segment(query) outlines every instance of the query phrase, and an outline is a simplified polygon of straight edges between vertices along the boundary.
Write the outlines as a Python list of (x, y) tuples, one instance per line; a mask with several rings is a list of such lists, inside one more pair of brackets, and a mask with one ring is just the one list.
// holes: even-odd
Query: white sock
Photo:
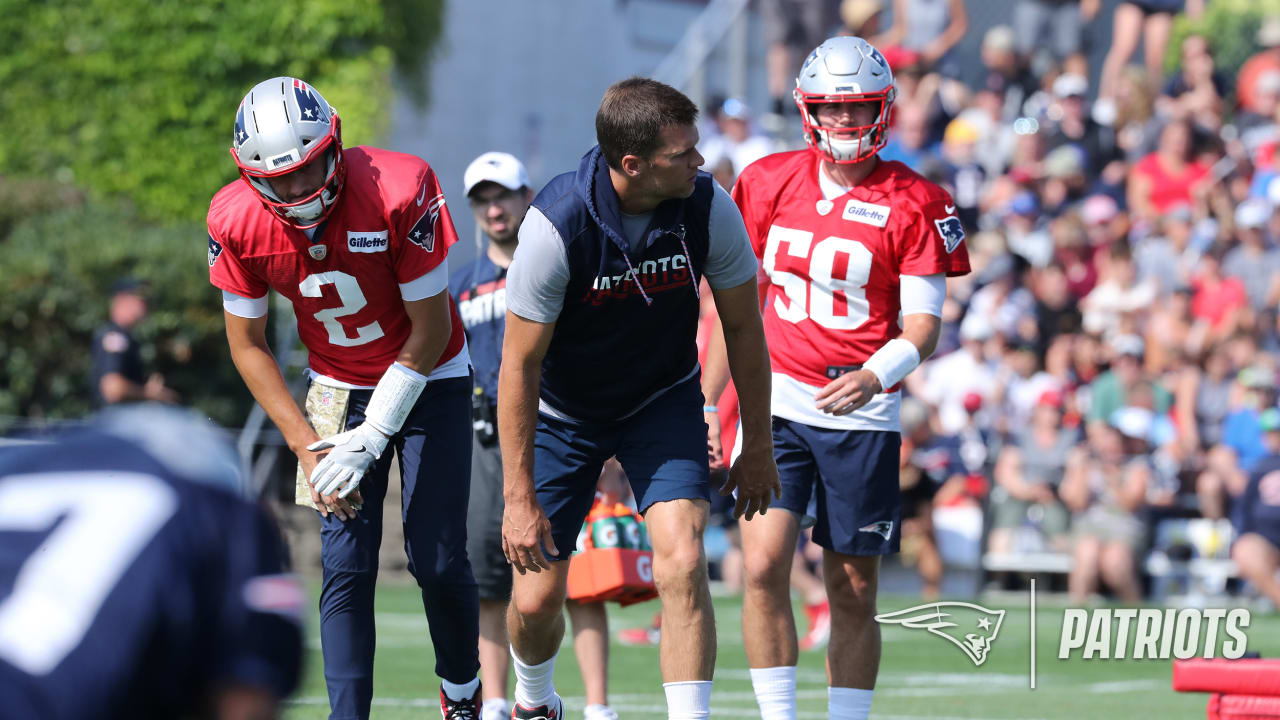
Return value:
[(668, 710), (668, 720), (704, 720), (710, 717), (710, 698), (712, 686), (712, 681), (686, 681), (682, 682), (672, 682), (663, 684)]
[(873, 690), (837, 687), (829, 687), (829, 714), (830, 720), (868, 720), (872, 702)]
[(590, 704), (585, 707), (583, 715), (584, 720), (617, 720), (617, 716), (607, 705), (601, 704)]
[(750, 668), (750, 675), (762, 720), (796, 720), (796, 666), (780, 666), (767, 668)]
[(520, 659), (512, 648), (511, 654), (516, 681), (514, 693), (515, 702), (528, 708), (532, 708), (548, 704), (552, 701), (554, 694), (553, 679), (556, 656), (536, 665), (528, 665)]
[(447, 697), (455, 701), (471, 699), (475, 694), (480, 684), (479, 678), (473, 678), (470, 682), (463, 684), (456, 684), (443, 679), (441, 682), (443, 690)]
[(480, 720), (509, 720), (510, 716), (510, 711), (505, 698), (491, 698), (484, 701), (481, 710)]

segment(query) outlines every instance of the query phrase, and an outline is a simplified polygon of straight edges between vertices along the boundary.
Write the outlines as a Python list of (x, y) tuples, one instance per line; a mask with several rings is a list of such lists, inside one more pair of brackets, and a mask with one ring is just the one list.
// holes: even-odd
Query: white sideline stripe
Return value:
[[(667, 717), (667, 709), (665, 704), (632, 704), (611, 699), (610, 706), (615, 711)], [(375, 697), (372, 701), (373, 706), (392, 707), (438, 707), (438, 699), (416, 699), (382, 698)], [(988, 720), (990, 719), (966, 716), (914, 715), (887, 715), (876, 713), (876, 720)], [(752, 705), (748, 707), (712, 707), (712, 717), (737, 718), (748, 717), (758, 714), (758, 707)], [(309, 705), (328, 706), (328, 698), (315, 696), (293, 698), (286, 702), (287, 705)], [(796, 713), (797, 720), (825, 720), (828, 716), (826, 712), (801, 710)], [(566, 709), (572, 711), (580, 710), (585, 707), (585, 697), (562, 697)], [(1034, 717), (1025, 720), (1039, 720)]]

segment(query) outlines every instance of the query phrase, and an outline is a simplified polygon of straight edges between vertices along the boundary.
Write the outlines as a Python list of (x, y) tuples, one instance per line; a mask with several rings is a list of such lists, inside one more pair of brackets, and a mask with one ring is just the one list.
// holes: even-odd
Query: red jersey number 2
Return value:
[(300, 294), (307, 297), (321, 297), (323, 285), (333, 284), (342, 303), (339, 307), (322, 309), (314, 314), (314, 318), (323, 324), (328, 334), (328, 339), (331, 344), (343, 347), (352, 347), (371, 342), (383, 336), (384, 332), (376, 321), (355, 329), (356, 337), (349, 337), (345, 327), (337, 318), (355, 314), (365, 307), (367, 300), (355, 277), (339, 271), (329, 271), (309, 275), (299, 285)]
[(774, 308), (779, 317), (792, 323), (798, 323), (807, 318), (823, 327), (836, 330), (856, 329), (869, 319), (869, 308), (866, 293), (872, 266), (872, 254), (861, 242), (831, 235), (813, 244), (814, 233), (772, 225), (768, 233), (764, 257), (764, 269), (771, 282), (782, 290), (787, 298), (775, 297)]

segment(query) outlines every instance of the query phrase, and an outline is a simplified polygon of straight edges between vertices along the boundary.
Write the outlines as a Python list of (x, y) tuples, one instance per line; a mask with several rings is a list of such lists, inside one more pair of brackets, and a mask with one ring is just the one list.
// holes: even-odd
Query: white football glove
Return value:
[(308, 445), (307, 450), (317, 452), (329, 449), (328, 455), (317, 465), (310, 478), (311, 485), (322, 495), (329, 495), (338, 490), (338, 497), (345, 498), (357, 488), (361, 480), (386, 448), (390, 438), (367, 423)]

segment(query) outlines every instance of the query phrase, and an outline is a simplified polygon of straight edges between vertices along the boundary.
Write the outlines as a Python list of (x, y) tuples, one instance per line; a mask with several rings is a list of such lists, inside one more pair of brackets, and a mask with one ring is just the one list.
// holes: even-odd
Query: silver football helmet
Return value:
[[(262, 82), (253, 87), (243, 99), (237, 112), (231, 153), (243, 178), (256, 192), (266, 207), (287, 223), (305, 229), (320, 224), (332, 209), (339, 196), (345, 179), (339, 118), (336, 112), (313, 87), (298, 79), (290, 77), (277, 77)], [(326, 158), (327, 166), (324, 182), (315, 192), (300, 200), (287, 202), (275, 193), (267, 179), (292, 172), (319, 158)]]
[[(884, 56), (871, 44), (859, 37), (843, 36), (828, 39), (811, 52), (802, 65), (793, 95), (801, 115), (807, 144), (826, 159), (836, 163), (855, 163), (871, 157), (886, 144), (896, 90), (891, 70)], [(876, 103), (876, 112), (872, 124), (837, 129), (822, 126), (817, 120), (817, 108), (824, 104), (839, 104), (849, 102)]]

